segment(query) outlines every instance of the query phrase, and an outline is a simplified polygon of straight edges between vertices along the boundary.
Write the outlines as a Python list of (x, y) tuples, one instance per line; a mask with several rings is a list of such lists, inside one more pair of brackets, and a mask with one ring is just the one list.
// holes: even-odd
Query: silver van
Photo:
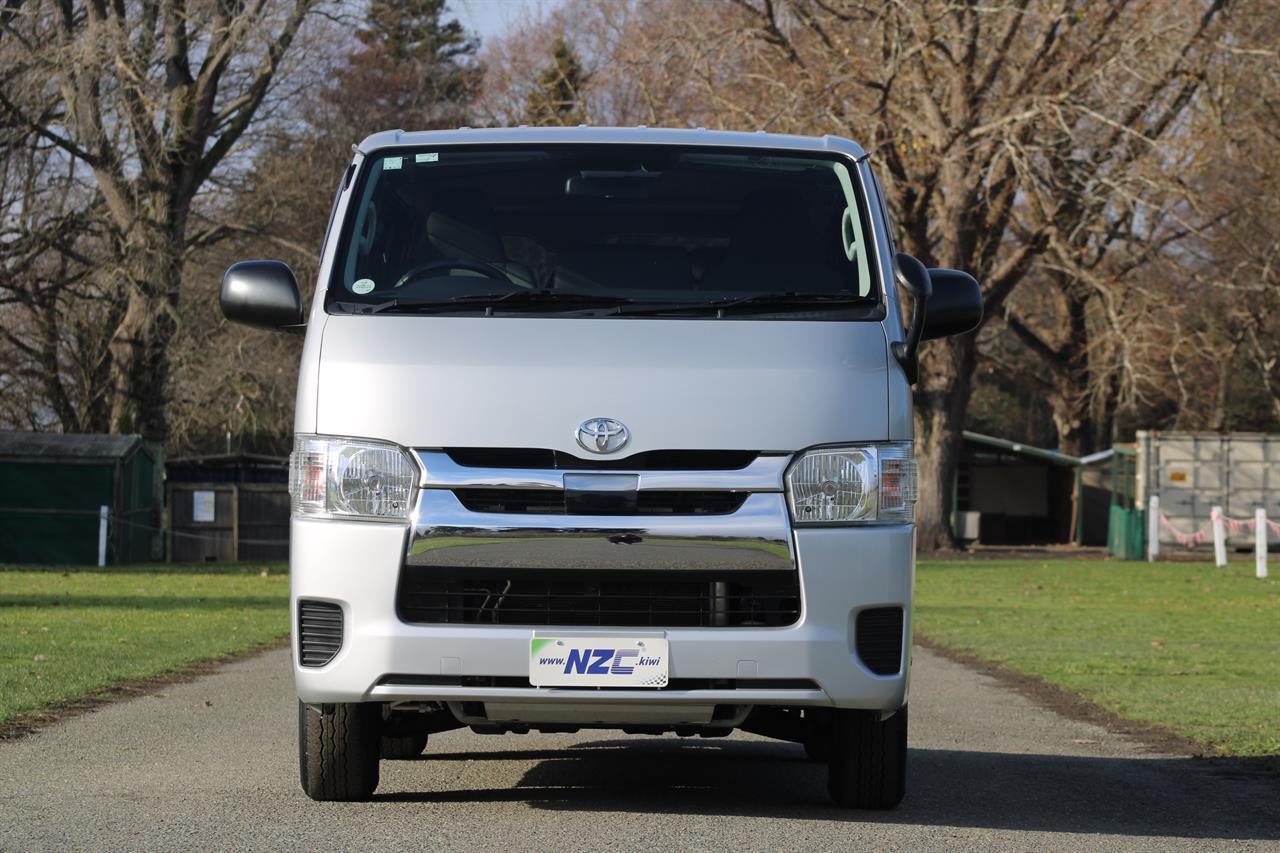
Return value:
[(911, 392), (920, 341), (973, 329), (983, 313), (978, 283), (962, 272), (931, 269), (895, 251), (881, 194), (863, 149), (848, 140), (695, 130), (522, 128), (374, 134), (359, 145), (335, 200), (309, 314), (289, 267), (274, 261), (239, 262), (224, 276), (220, 304), (230, 320), (305, 334), (291, 463), (291, 601), (302, 786), (316, 800), (367, 800), (378, 785), (379, 761), (418, 756), (431, 734), (462, 727), (493, 734), (609, 728), (637, 734), (721, 737), (737, 729), (796, 742), (828, 768), (830, 796), (842, 806), (892, 809), (904, 793), (916, 488)]

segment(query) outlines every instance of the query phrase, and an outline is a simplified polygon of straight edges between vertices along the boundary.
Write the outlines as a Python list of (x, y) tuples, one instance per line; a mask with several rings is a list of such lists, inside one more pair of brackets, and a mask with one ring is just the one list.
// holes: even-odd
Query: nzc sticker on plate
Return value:
[(538, 637), (530, 641), (530, 683), (537, 687), (665, 687), (668, 682), (668, 641), (663, 638), (631, 638), (597, 637), (556, 638)]

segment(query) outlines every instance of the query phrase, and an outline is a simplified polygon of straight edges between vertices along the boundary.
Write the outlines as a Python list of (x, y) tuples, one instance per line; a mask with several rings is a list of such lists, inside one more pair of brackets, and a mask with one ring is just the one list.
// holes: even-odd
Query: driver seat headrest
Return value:
[(491, 262), (502, 261), (505, 257), (502, 241), (498, 232), (492, 207), (479, 191), (459, 189), (445, 190), (437, 195), (426, 221), (426, 236), (430, 246), (444, 258), (466, 260), (470, 259)]

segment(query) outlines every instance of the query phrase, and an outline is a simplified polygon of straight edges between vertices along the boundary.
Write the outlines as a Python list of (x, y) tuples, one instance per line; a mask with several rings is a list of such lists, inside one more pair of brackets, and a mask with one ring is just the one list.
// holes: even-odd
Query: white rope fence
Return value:
[(1231, 518), (1225, 515), (1220, 506), (1212, 507), (1210, 520), (1195, 531), (1188, 533), (1178, 530), (1159, 509), (1159, 497), (1154, 495), (1149, 498), (1147, 555), (1149, 563), (1159, 556), (1159, 534), (1161, 529), (1167, 530), (1176, 542), (1186, 548), (1193, 548), (1206, 542), (1212, 537), (1216, 565), (1220, 567), (1227, 565), (1226, 548), (1227, 533), (1238, 534), (1246, 530), (1254, 532), (1255, 572), (1257, 578), (1268, 577), (1267, 556), (1268, 530), (1280, 537), (1280, 524), (1268, 519), (1264, 508), (1256, 508), (1254, 518)]

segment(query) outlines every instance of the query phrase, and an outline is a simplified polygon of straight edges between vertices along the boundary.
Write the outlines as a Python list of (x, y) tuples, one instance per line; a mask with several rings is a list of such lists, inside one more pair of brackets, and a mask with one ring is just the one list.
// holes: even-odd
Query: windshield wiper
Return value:
[(490, 307), (523, 305), (560, 305), (581, 307), (625, 305), (633, 302), (630, 298), (600, 294), (593, 294), (570, 291), (542, 290), (519, 290), (489, 294), (470, 294), (442, 299), (402, 299), (396, 298), (380, 303), (354, 303), (348, 302), (332, 303), (351, 313), (375, 314), (390, 311), (410, 311), (440, 309)]
[(328, 303), (328, 308), (338, 310), (346, 314), (371, 314), (376, 313), (395, 304), (395, 299), (376, 303), (347, 301), (335, 301)]
[(459, 297), (459, 301), (501, 303), (505, 305), (518, 304), (564, 304), (608, 306), (630, 304), (633, 300), (627, 297), (570, 291), (548, 290), (519, 290), (496, 296), (477, 296)]
[(618, 312), (633, 315), (711, 311), (722, 312), (726, 309), (745, 307), (764, 310), (773, 308), (812, 304), (841, 304), (870, 302), (869, 298), (856, 295), (849, 291), (835, 292), (814, 292), (793, 291), (789, 292), (771, 292), (692, 303), (667, 304), (656, 306), (645, 306)]
[(723, 316), (724, 311), (737, 308), (761, 310), (816, 304), (831, 304), (872, 303), (872, 299), (858, 296), (849, 291), (835, 292), (771, 292), (692, 303), (670, 302), (650, 305), (627, 297), (571, 291), (545, 290), (519, 290), (489, 294), (470, 294), (442, 299), (405, 299), (395, 298), (379, 303), (336, 302), (331, 304), (347, 313), (366, 314), (400, 311), (406, 312), (474, 308), (494, 308), (510, 306), (530, 306), (617, 307), (617, 314), (629, 316), (687, 313), (714, 311)]

